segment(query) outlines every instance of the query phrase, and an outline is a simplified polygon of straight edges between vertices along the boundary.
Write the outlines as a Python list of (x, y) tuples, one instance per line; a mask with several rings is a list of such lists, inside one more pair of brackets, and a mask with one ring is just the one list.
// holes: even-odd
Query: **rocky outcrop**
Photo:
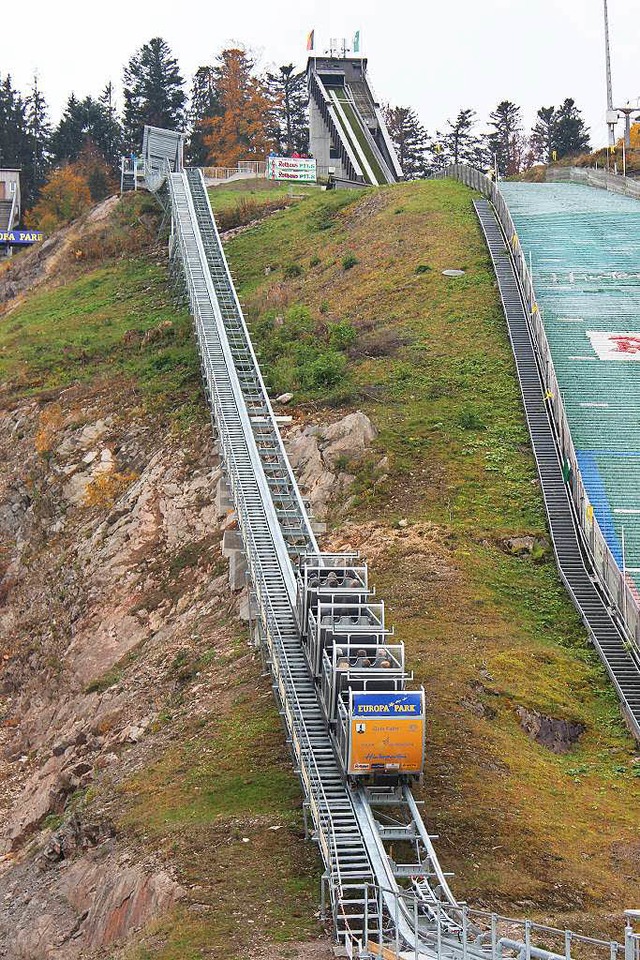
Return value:
[(357, 411), (328, 426), (314, 424), (291, 429), (286, 436), (286, 446), (293, 467), (303, 492), (310, 502), (313, 516), (321, 521), (327, 518), (330, 503), (345, 494), (355, 478), (352, 471), (362, 460), (377, 434), (374, 426), (364, 413)]
[(132, 933), (169, 908), (182, 896), (183, 892), (166, 871), (146, 869), (119, 850), (109, 824), (83, 822), (75, 818), (72, 826), (54, 836), (41, 854), (0, 873), (0, 897), (3, 907), (0, 917), (0, 955), (23, 960), (73, 960), (123, 941)]
[(567, 753), (577, 745), (586, 728), (580, 723), (546, 716), (534, 710), (528, 709), (519, 705), (516, 709), (522, 728), (531, 739), (555, 753), (561, 755)]
[[(164, 866), (130, 850), (127, 835), (118, 833), (108, 811), (82, 799), (121, 782), (149, 761), (149, 751), (171, 732), (158, 732), (156, 721), (176, 687), (190, 683), (189, 715), (209, 709), (220, 692), (198, 684), (190, 650), (204, 623), (221, 648), (230, 641), (216, 624), (247, 605), (246, 590), (234, 599), (230, 590), (244, 587), (242, 545), (207, 423), (180, 439), (151, 421), (130, 419), (108, 394), (77, 386), (42, 405), (32, 402), (0, 415), (0, 525), (4, 545), (0, 560), (0, 630), (3, 641), (2, 706), (6, 720), (0, 747), (0, 900), (10, 905), (0, 922), (0, 956), (27, 958), (90, 956), (124, 939), (175, 902), (181, 891)], [(354, 413), (333, 424), (294, 428), (288, 440), (292, 461), (317, 515), (323, 516), (354, 479), (349, 469), (361, 462), (376, 434), (365, 414)]]
[(0, 743), (0, 902), (0, 956), (20, 958), (72, 958), (89, 955), (127, 937), (174, 903), (181, 891), (162, 865), (135, 855), (108, 820), (78, 820), (78, 800), (104, 783), (115, 783), (144, 760), (150, 728), (181, 677), (172, 667), (177, 651), (188, 647), (196, 620), (228, 614), (230, 599), (221, 552), (222, 531), (214, 498), (219, 469), (208, 425), (193, 431), (187, 443), (151, 422), (129, 420), (97, 393), (73, 387), (48, 406), (29, 403), (0, 415), (0, 532), (0, 618), (3, 726)]

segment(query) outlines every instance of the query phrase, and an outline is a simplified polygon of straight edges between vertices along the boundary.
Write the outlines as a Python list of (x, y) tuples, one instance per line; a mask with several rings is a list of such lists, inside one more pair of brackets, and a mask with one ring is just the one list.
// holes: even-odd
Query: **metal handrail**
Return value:
[(266, 170), (266, 161), (240, 161), (237, 166), (233, 167), (215, 166), (204, 166), (199, 168), (205, 177), (212, 179), (228, 179), (234, 176), (243, 176), (247, 178), (260, 178), (265, 176)]
[[(211, 400), (221, 448), (236, 508), (238, 522), (245, 546), (248, 567), (256, 595), (261, 624), (272, 658), (272, 670), (290, 735), (293, 749), (299, 768), (326, 867), (338, 890), (343, 886), (330, 805), (315, 758), (313, 747), (304, 720), (304, 712), (283, 644), (279, 620), (283, 615), (275, 610), (259, 551), (255, 543), (254, 533), (248, 524), (243, 487), (236, 469), (231, 437), (214, 380), (211, 385)], [(292, 594), (293, 568), (276, 520), (272, 518), (270, 529), (275, 544), (293, 618), (295, 586)], [(197, 324), (201, 328), (199, 302), (190, 270), (185, 239), (179, 221), (176, 230), (177, 243), (186, 277), (192, 312)], [(209, 277), (209, 297), (217, 318), (220, 341), (224, 340), (224, 328)], [(228, 345), (224, 349), (229, 373), (234, 384), (237, 379)], [(262, 492), (263, 508), (268, 514), (273, 508), (267, 487)], [(258, 482), (261, 474), (265, 486), (264, 474), (258, 457), (253, 457), (253, 468)], [(243, 431), (248, 445), (255, 444), (248, 418)], [(195, 237), (202, 264), (207, 264), (201, 238)], [(239, 382), (235, 388), (237, 406), (244, 408)], [(174, 192), (174, 176), (168, 178), (170, 194)], [(186, 175), (180, 174), (185, 190), (188, 194)], [(194, 226), (197, 219), (187, 199)]]
[[(640, 911), (625, 911), (626, 923), (623, 942), (601, 939), (520, 918), (514, 918), (481, 909), (470, 908), (467, 904), (460, 904), (460, 923), (454, 936), (443, 922), (444, 907), (438, 905), (434, 923), (426, 925), (421, 901), (410, 892), (374, 884), (365, 884), (365, 900), (373, 899), (386, 906), (387, 913), (392, 920), (401, 913), (412, 925), (413, 947), (402, 956), (420, 958), (427, 954), (441, 960), (457, 954), (466, 960), (500, 960), (517, 952), (520, 960), (572, 960), (572, 952), (576, 945), (584, 945), (601, 950), (607, 960), (615, 960), (624, 953), (625, 960), (638, 960), (640, 953), (640, 935), (634, 932), (631, 921), (640, 918)], [(345, 936), (351, 938), (351, 949), (359, 948), (361, 952), (349, 955), (373, 958), (387, 957), (390, 949), (398, 957), (402, 946), (397, 922), (390, 937), (383, 937), (382, 915), (377, 920), (377, 940), (373, 941), (367, 923), (362, 936), (347, 929)], [(548, 938), (558, 939), (562, 947), (556, 952), (549, 949)], [(531, 941), (535, 934), (541, 934), (546, 945), (538, 946)], [(513, 936), (513, 926), (522, 928), (522, 939)], [(505, 935), (501, 935), (501, 924), (506, 928)]]
[(250, 358), (254, 371), (255, 383), (261, 394), (266, 413), (266, 418), (271, 428), (272, 439), (279, 453), (279, 458), (287, 475), (301, 524), (301, 529), (304, 534), (307, 550), (318, 552), (319, 548), (311, 526), (311, 522), (304, 505), (301, 493), (295, 478), (291, 464), (285, 450), (282, 436), (278, 427), (274, 411), (264, 382), (235, 287), (232, 281), (231, 274), (206, 188), (202, 170), (198, 174), (198, 180), (204, 196), (221, 264), (226, 276), (230, 288), (237, 317), (236, 318), (241, 330), (245, 348)]
[(18, 207), (18, 199), (17, 190), (13, 192), (13, 193), (8, 224), (8, 229), (9, 231), (13, 230), (14, 220), (16, 217), (16, 210)]
[(637, 199), (640, 199), (640, 181), (625, 176), (621, 173), (615, 174), (602, 169), (590, 167), (559, 167), (548, 169), (545, 176), (547, 182), (575, 182), (606, 190)]

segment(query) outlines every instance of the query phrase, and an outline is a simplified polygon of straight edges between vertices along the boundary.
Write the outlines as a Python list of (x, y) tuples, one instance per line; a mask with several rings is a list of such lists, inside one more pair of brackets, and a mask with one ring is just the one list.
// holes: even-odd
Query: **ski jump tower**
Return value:
[(326, 174), (332, 169), (336, 180), (351, 184), (365, 184), (378, 185), (396, 182), (404, 177), (381, 110), (368, 79), (366, 58), (328, 55), (320, 56), (311, 55), (308, 60), (307, 73), (309, 92), (310, 138), (310, 151), (317, 161), (319, 174)]

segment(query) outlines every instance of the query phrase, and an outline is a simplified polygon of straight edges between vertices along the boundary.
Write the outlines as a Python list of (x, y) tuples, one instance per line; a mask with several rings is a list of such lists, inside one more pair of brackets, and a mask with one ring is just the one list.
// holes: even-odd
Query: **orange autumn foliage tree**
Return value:
[(219, 114), (202, 121), (203, 141), (208, 153), (208, 162), (213, 165), (231, 167), (236, 166), (240, 159), (264, 159), (277, 145), (277, 127), (273, 116), (277, 104), (264, 82), (253, 74), (255, 64), (243, 49), (235, 48), (224, 50), (219, 56), (214, 72)]
[(49, 233), (82, 215), (92, 204), (91, 193), (86, 180), (70, 165), (66, 165), (53, 171), (41, 191), (39, 200), (29, 214), (29, 221), (45, 232)]

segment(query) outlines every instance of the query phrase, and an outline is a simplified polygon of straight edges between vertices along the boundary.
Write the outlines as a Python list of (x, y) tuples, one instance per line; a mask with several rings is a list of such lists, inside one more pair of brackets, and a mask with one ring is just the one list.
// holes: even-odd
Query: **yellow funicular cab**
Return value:
[(420, 776), (423, 770), (425, 746), (425, 698), (423, 690), (396, 692), (358, 692), (350, 691), (348, 709), (348, 753), (345, 766), (349, 775), (356, 776), (381, 774), (414, 777)]

